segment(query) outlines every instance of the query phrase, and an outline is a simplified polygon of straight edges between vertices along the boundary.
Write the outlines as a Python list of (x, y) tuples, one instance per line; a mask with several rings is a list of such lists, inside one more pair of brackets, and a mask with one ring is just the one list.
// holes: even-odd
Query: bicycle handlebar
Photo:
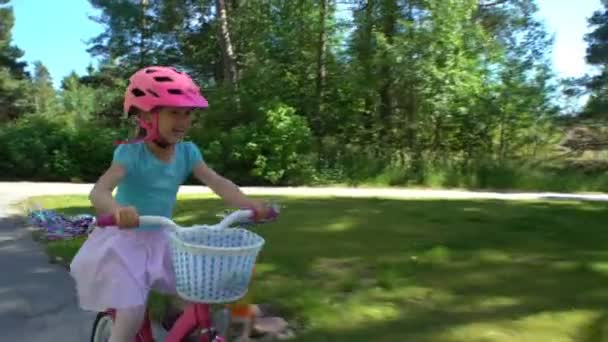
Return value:
[[(232, 225), (239, 223), (253, 223), (254, 221), (255, 212), (250, 209), (241, 209), (243, 210), (238, 210), (231, 213), (224, 218), (217, 224), (209, 227), (209, 228), (220, 229), (228, 228)], [(164, 228), (177, 229), (181, 227), (172, 220), (162, 216), (148, 216), (144, 215), (139, 217), (139, 222), (138, 226), (149, 225), (156, 225)], [(104, 214), (97, 218), (96, 219), (95, 223), (98, 227), (115, 226), (116, 224), (116, 219), (114, 214)], [(271, 206), (268, 215), (258, 222), (265, 222), (273, 220), (277, 218), (280, 210), (279, 210), (278, 206)]]

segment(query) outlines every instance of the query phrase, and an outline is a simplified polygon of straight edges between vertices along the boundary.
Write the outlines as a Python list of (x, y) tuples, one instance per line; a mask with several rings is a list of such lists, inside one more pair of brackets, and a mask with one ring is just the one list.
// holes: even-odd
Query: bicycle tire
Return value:
[[(111, 333), (111, 329), (113, 322), (113, 318), (111, 314), (107, 312), (101, 312), (97, 314), (97, 315), (93, 325), (90, 342), (106, 342), (109, 338)], [(105, 338), (107, 335), (107, 339)]]

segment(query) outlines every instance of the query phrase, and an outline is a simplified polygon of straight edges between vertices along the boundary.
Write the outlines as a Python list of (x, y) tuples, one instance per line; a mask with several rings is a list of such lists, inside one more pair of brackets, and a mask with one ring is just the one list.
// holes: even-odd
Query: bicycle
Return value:
[[(254, 243), (246, 247), (243, 253), (249, 257), (249, 261), (240, 274), (233, 272), (225, 288), (203, 289), (199, 288), (192, 291), (190, 283), (183, 282), (184, 264), (178, 264), (178, 260), (186, 260), (178, 254), (183, 252), (184, 248), (196, 253), (205, 253), (209, 248), (219, 250), (224, 253), (235, 251), (235, 247), (222, 247), (212, 246), (227, 241), (226, 234), (222, 240), (216, 232), (222, 232), (236, 224), (248, 224), (268, 222), (274, 220), (279, 214), (278, 206), (272, 206), (268, 216), (254, 223), (254, 212), (250, 210), (237, 210), (226, 216), (217, 225), (207, 226), (193, 226), (188, 228), (180, 227), (170, 219), (158, 216), (140, 216), (140, 226), (155, 225), (170, 229), (171, 243), (174, 267), (176, 268), (176, 278), (178, 295), (189, 303), (171, 326), (162, 326), (167, 334), (164, 341), (171, 342), (187, 341), (210, 342), (226, 342), (227, 326), (222, 329), (216, 328), (212, 315), (211, 304), (233, 302), (243, 297), (247, 290), (256, 257), (265, 240), (254, 233), (244, 229), (232, 227), (231, 231), (238, 231), (242, 238), (250, 237)], [(98, 313), (93, 325), (91, 342), (108, 342), (115, 314), (115, 309), (109, 309), (103, 312)], [(155, 342), (151, 321), (147, 311), (144, 321), (136, 337), (136, 342)], [(96, 227), (115, 226), (115, 220), (112, 214), (101, 217), (95, 221)], [(206, 235), (206, 244), (196, 243), (196, 239), (202, 235)], [(208, 294), (222, 292), (223, 296), (213, 298)], [(230, 315), (228, 309), (224, 309), (221, 314)], [(222, 320), (229, 323), (229, 315)]]

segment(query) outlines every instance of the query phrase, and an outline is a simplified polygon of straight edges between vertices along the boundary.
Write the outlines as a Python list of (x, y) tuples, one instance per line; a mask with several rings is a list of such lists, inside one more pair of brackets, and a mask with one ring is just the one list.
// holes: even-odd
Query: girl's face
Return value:
[(158, 130), (161, 137), (167, 142), (174, 145), (183, 139), (191, 125), (191, 109), (187, 108), (174, 108), (168, 107), (166, 108), (162, 108), (158, 110), (159, 119), (158, 122)]

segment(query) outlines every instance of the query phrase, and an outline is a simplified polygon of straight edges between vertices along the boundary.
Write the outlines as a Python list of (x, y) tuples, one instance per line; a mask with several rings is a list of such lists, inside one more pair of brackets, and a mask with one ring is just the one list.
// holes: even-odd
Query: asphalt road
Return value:
[(94, 314), (80, 310), (77, 305), (74, 287), (72, 279), (63, 267), (51, 264), (39, 245), (32, 240), (30, 233), (26, 229), (22, 218), (12, 215), (8, 209), (9, 203), (22, 199), (24, 194), (11, 193), (3, 191), (0, 185), (0, 332), (0, 341), (10, 341), (47, 342), (51, 341), (80, 342), (89, 340)]

